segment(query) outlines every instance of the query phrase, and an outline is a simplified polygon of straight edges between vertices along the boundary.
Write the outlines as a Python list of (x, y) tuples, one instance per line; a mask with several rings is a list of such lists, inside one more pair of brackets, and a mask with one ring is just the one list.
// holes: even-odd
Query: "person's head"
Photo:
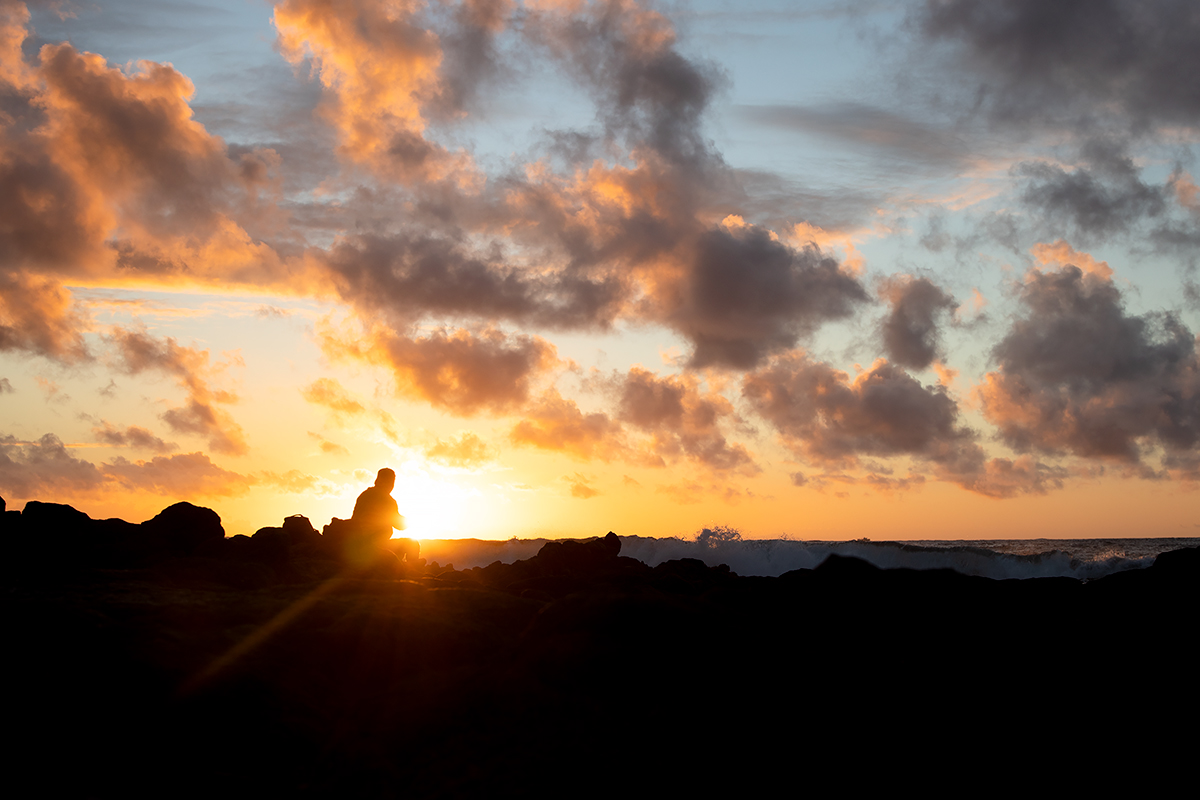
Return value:
[(386, 467), (379, 470), (375, 482), (376, 487), (384, 488), (389, 492), (394, 488), (396, 477), (395, 472), (391, 469)]

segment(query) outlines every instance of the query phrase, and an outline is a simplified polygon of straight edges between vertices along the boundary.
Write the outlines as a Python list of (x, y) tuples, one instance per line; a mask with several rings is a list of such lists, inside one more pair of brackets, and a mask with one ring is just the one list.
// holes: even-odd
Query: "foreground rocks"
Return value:
[(249, 537), (225, 537), (214, 512), (180, 503), (142, 525), (88, 519), (69, 507), (43, 503), (5, 520), (5, 702), (10, 782), (46, 796), (441, 796), (639, 794), (792, 785), (821, 774), (860, 787), (975, 781), (1006, 763), (1090, 764), (1101, 753), (1183, 763), (1193, 747), (1175, 723), (1195, 719), (1193, 677), (1198, 550), (1164, 554), (1153, 567), (1084, 584), (1070, 579), (995, 581), (944, 571), (880, 570), (855, 559), (833, 557), (817, 569), (750, 579), (687, 558), (652, 567), (621, 556), (618, 536), (548, 543), (533, 559), (461, 571), (416, 563), (347, 572), (309, 523), (292, 518)]

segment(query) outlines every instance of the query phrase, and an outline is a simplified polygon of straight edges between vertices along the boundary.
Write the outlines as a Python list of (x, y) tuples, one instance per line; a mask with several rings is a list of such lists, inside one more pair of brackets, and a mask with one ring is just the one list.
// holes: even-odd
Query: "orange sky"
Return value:
[[(740, 16), (718, 1), (675, 7), (633, 2), (416, 2), (284, 0), (269, 8), (215, 5), (203, 12), (166, 2), (132, 30), (124, 2), (92, 8), (0, 1), (0, 492), (14, 509), (31, 499), (68, 502), (96, 517), (146, 518), (179, 499), (216, 508), (230, 533), (248, 533), (299, 512), (319, 526), (349, 510), (382, 465), (398, 471), (397, 499), (415, 537), (683, 535), (720, 523), (752, 537), (923, 539), (1196, 535), (1200, 460), (1200, 293), (1194, 280), (1200, 225), (1193, 174), (1200, 104), (1159, 81), (1159, 58), (1196, 59), (1169, 3), (1127, 22), (1129, 59), (1094, 61), (1112, 42), (1078, 40), (1068, 19), (1047, 51), (1019, 3), (990, 18), (965, 1), (821, 15), (802, 2), (784, 14), (754, 4)], [(1012, 66), (1011, 52), (1054, 65), (1036, 76)]]

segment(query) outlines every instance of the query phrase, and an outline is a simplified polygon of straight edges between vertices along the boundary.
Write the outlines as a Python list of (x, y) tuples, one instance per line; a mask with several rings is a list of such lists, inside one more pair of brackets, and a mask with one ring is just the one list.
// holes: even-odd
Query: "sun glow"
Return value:
[(403, 464), (398, 471), (397, 485), (393, 493), (407, 525), (406, 531), (394, 533), (393, 538), (453, 538), (469, 535), (463, 530), (471, 500), (478, 498), (478, 490), (438, 476), (430, 471), (426, 462), (410, 461)]

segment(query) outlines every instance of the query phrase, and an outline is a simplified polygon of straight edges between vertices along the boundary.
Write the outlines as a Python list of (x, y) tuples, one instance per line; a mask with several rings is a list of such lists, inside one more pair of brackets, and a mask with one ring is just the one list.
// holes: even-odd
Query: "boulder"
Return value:
[(148, 533), (148, 544), (155, 549), (161, 549), (179, 555), (188, 554), (205, 543), (223, 540), (225, 533), (218, 514), (211, 509), (197, 506), (187, 502), (179, 502), (165, 509), (152, 519), (142, 523), (141, 527)]

